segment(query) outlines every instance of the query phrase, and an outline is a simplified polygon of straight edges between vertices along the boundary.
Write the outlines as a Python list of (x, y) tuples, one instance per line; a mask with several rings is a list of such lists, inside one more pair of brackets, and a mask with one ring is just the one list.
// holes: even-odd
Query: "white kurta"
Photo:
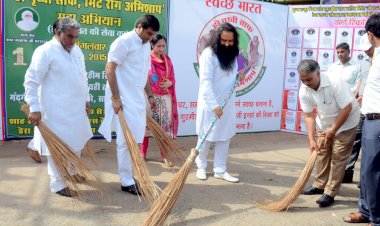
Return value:
[[(215, 56), (210, 46), (203, 51), (200, 57), (199, 63), (200, 67), (199, 72), (200, 82), (198, 100), (196, 126), (196, 133), (201, 136), (206, 133), (215, 117), (214, 109), (219, 106), (220, 108), (223, 102), (228, 96), (229, 91), (233, 88), (236, 79), (237, 71), (237, 63), (236, 61), (233, 70), (229, 71), (222, 70), (216, 55)], [(206, 139), (208, 141), (225, 141), (231, 139), (236, 133), (235, 94), (230, 99), (223, 110), (222, 118), (218, 119), (215, 125)]]
[[(40, 111), (42, 115), (42, 121), (60, 138), (76, 152), (80, 152), (83, 148), (85, 144), (93, 135), (86, 111), (86, 103), (89, 99), (89, 92), (85, 67), (84, 56), (79, 47), (74, 46), (70, 53), (65, 50), (55, 38), (44, 44), (36, 49), (32, 57), (32, 61), (26, 73), (24, 85), (25, 89), (25, 100), (30, 106), (31, 113)], [(46, 145), (43, 141), (42, 137), (37, 128), (36, 128), (34, 137), (36, 150), (41, 145), (43, 155), (49, 155)], [(40, 96), (38, 90), (40, 87)]]
[[(146, 122), (146, 105), (144, 93), (145, 93), (144, 89), (147, 81), (148, 73), (150, 69), (150, 44), (148, 43), (143, 44), (141, 39), (134, 30), (124, 34), (115, 40), (111, 45), (108, 57), (108, 62), (113, 62), (117, 64), (116, 73), (117, 84), (122, 102), (124, 116), (133, 136), (137, 143), (141, 143), (144, 137)], [(112, 95), (108, 82), (107, 83), (105, 94), (105, 117), (98, 131), (104, 136), (107, 141), (111, 142), (111, 132), (116, 130), (117, 116), (114, 112), (111, 99)]]

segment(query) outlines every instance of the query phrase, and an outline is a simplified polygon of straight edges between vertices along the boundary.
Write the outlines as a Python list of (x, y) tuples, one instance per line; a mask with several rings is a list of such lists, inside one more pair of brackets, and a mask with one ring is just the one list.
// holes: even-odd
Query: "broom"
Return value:
[(258, 208), (269, 211), (274, 212), (278, 212), (283, 210), (287, 210), (291, 204), (295, 201), (302, 192), (313, 170), (314, 165), (317, 158), (317, 151), (313, 151), (307, 163), (300, 176), (296, 182), (290, 190), (285, 197), (280, 200), (265, 204), (261, 204), (257, 205)]
[(143, 158), (140, 155), (140, 150), (134, 138), (133, 137), (124, 117), (122, 110), (121, 109), (117, 112), (119, 119), (128, 148), (130, 153), (132, 164), (136, 177), (138, 178), (136, 182), (141, 190), (142, 190), (143, 196), (148, 205), (152, 205), (159, 195), (157, 188), (157, 186), (151, 178), (149, 172), (147, 165)]
[(163, 153), (164, 157), (168, 159), (169, 162), (173, 163), (178, 166), (179, 166), (186, 160), (184, 152), (181, 149), (171, 136), (169, 136), (157, 122), (151, 116), (149, 111), (147, 111), (147, 125), (153, 136), (159, 148)]
[(94, 154), (91, 148), (90, 147), (89, 142), (87, 142), (84, 149), (85, 154), (89, 157), (90, 160), (97, 166), (99, 166), (97, 159)]
[[(211, 123), (209, 128), (206, 133), (201, 136), (201, 141), (197, 144), (196, 148), (192, 149), (190, 154), (186, 161), (180, 169), (174, 176), (167, 186), (163, 191), (159, 197), (155, 202), (144, 221), (143, 226), (153, 226), (162, 225), (165, 221), (167, 217), (170, 213), (182, 190), (185, 183), (193, 162), (199, 153), (198, 151), (211, 131), (216, 122), (218, 118), (216, 116)], [(233, 94), (235, 89), (239, 82), (239, 75), (237, 78), (232, 89), (229, 92), (227, 97), (222, 104), (222, 109), (223, 109)]]
[[(81, 183), (74, 176), (80, 175), (86, 179), (86, 184), (96, 189), (90, 191), (95, 193), (99, 199), (103, 200), (108, 199), (106, 193), (108, 190), (104, 185), (91, 171), (82, 159), (76, 155), (74, 153), (69, 146), (65, 143), (56, 135), (41, 121), (40, 121), (37, 126), (49, 150), (50, 155), (57, 167), (59, 172), (68, 185), (70, 194), (73, 197), (78, 194), (78, 198), (82, 198), (82, 192), (80, 191), (78, 183)], [(28, 104), (23, 104), (20, 109), (28, 116), (30, 111)]]

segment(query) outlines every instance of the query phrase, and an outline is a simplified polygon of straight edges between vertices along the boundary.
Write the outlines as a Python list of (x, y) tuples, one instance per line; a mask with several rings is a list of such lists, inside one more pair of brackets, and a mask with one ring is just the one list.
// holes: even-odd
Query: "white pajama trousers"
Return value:
[(117, 124), (117, 128), (116, 135), (117, 133), (116, 141), (117, 149), (118, 171), (122, 187), (123, 186), (129, 186), (135, 184), (133, 177), (132, 164), (130, 155), (127, 144), (126, 143), (122, 129), (119, 123), (115, 123)]
[[(47, 155), (47, 161), (48, 173), (50, 177), (50, 188), (51, 192), (55, 193), (61, 190), (66, 187), (67, 187), (67, 185), (65, 181), (57, 167), (54, 161), (50, 155)], [(79, 158), (81, 154), (81, 151), (77, 152), (74, 152)], [(69, 169), (70, 175), (74, 175), (75, 174), (74, 171)]]
[[(199, 150), (199, 154), (195, 160), (195, 162), (197, 165), (198, 169), (206, 169), (207, 167), (207, 159), (211, 144), (215, 142), (214, 163), (214, 167), (213, 169), (214, 173), (223, 173), (227, 171), (227, 160), (230, 140), (224, 141), (211, 142), (206, 140), (202, 146)], [(198, 144), (200, 141), (200, 139), (198, 139)]]

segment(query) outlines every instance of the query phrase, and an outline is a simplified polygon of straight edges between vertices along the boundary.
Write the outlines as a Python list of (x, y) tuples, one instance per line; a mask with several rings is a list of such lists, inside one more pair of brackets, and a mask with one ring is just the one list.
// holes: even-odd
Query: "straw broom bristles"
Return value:
[(182, 165), (182, 164), (185, 160), (185, 154), (174, 140), (174, 139), (167, 134), (157, 122), (153, 119), (151, 115), (147, 111), (147, 125), (153, 136), (159, 148), (163, 153), (165, 158), (167, 158), (169, 162), (173, 163), (178, 166)]
[(117, 114), (118, 114), (119, 119), (123, 132), (130, 154), (134, 172), (137, 178), (137, 182), (139, 189), (141, 189), (144, 198), (148, 205), (152, 205), (159, 195), (159, 190), (158, 192), (157, 186), (151, 178), (149, 172), (148, 168), (145, 161), (140, 155), (140, 150), (128, 127), (122, 111), (123, 110), (119, 110)]
[[(171, 210), (178, 198), (181, 192), (186, 181), (188, 175), (190, 171), (192, 163), (199, 153), (198, 151), (203, 144), (218, 119), (219, 118), (215, 116), (209, 127), (205, 133), (201, 137), (200, 135), (201, 142), (198, 142), (196, 148), (191, 150), (191, 153), (187, 160), (177, 173), (174, 176), (152, 207), (144, 221), (144, 226), (152, 225), (150, 226), (162, 225), (165, 221)], [(237, 75), (235, 82), (232, 88), (230, 89), (226, 98), (223, 102), (221, 107), (223, 110), (228, 101), (234, 93), (234, 91), (238, 84), (241, 76)]]
[(287, 210), (289, 207), (298, 197), (303, 191), (304, 187), (308, 180), (313, 170), (314, 165), (317, 157), (317, 151), (313, 151), (307, 163), (300, 176), (289, 192), (288, 192), (286, 196), (280, 200), (265, 204), (261, 204), (257, 205), (258, 208), (269, 211), (273, 212), (277, 212), (285, 210)]
[(147, 217), (145, 219), (143, 226), (153, 226), (162, 225), (165, 221), (167, 217), (170, 213), (173, 207), (181, 192), (191, 168), (193, 162), (199, 153), (196, 149), (193, 148), (190, 155), (186, 161), (180, 169), (174, 176), (170, 183), (168, 185), (163, 191), (160, 196), (155, 202)]
[[(103, 200), (108, 199), (107, 194), (106, 196), (107, 189), (101, 181), (94, 175), (81, 158), (74, 154), (70, 147), (66, 144), (57, 136), (41, 121), (40, 121), (37, 126), (49, 150), (49, 152), (61, 175), (67, 183), (68, 185), (74, 192), (69, 195), (76, 196), (78, 193), (78, 198), (82, 198), (82, 192), (80, 191), (78, 183), (82, 183), (76, 180), (75, 175), (79, 175), (85, 178), (86, 184), (90, 186), (95, 188), (95, 190), (91, 190), (91, 192), (95, 193), (99, 199)], [(27, 115), (29, 115), (29, 106), (25, 104), (20, 109)]]
[(85, 154), (86, 154), (93, 163), (97, 166), (99, 165), (97, 159), (94, 154), (89, 145), (89, 142), (87, 142), (84, 149)]

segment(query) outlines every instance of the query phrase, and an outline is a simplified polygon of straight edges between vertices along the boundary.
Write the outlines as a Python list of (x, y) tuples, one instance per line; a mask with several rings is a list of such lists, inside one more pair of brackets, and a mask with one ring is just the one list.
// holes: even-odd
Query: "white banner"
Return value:
[[(239, 45), (240, 53), (238, 57), (239, 71), (246, 68), (246, 77), (239, 85), (237, 89), (236, 111), (237, 123), (236, 127), (238, 132), (274, 131), (280, 129), (282, 97), (284, 76), (285, 47), (287, 20), (287, 6), (278, 5), (264, 2), (231, 0), (176, 0), (171, 2), (170, 7), (169, 37), (168, 41), (169, 55), (173, 61), (176, 79), (176, 87), (179, 115), (179, 130), (178, 135), (195, 135), (195, 123), (199, 81), (198, 76), (198, 59), (208, 39), (221, 22), (229, 22), (237, 28), (239, 35)], [(250, 61), (254, 61), (254, 67), (247, 67)]]

